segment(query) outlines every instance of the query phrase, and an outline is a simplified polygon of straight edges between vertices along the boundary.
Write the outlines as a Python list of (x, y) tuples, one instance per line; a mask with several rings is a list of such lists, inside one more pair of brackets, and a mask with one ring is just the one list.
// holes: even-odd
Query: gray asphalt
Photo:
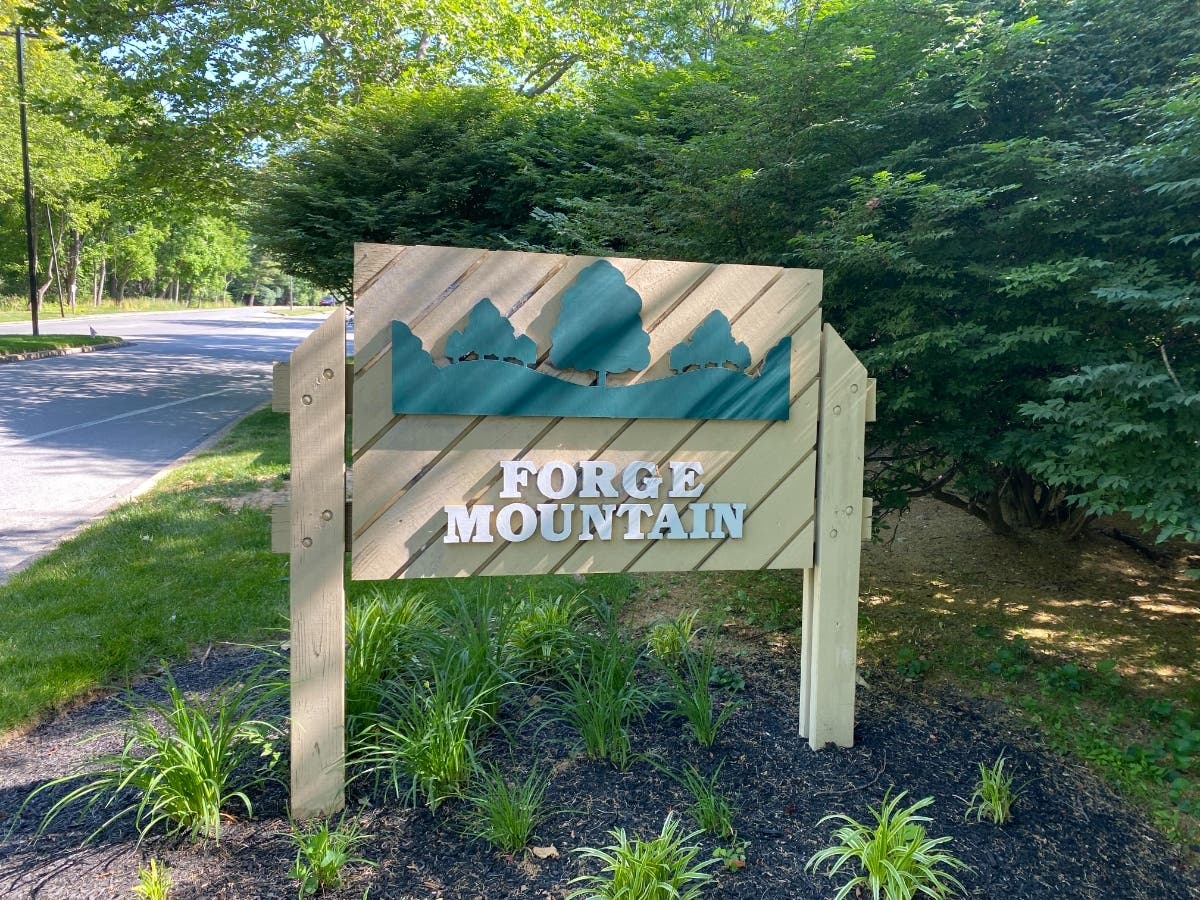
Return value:
[[(257, 308), (95, 316), (70, 320), (43, 319), (41, 333), (88, 333), (89, 328), (136, 343), (125, 348), (32, 361), (0, 364), (0, 579), (56, 545), (68, 533), (135, 493), (148, 480), (238, 418), (270, 399), (271, 363), (283, 359), (321, 321), (321, 317), (282, 317)], [(30, 333), (28, 324), (0, 324), (0, 334)]]

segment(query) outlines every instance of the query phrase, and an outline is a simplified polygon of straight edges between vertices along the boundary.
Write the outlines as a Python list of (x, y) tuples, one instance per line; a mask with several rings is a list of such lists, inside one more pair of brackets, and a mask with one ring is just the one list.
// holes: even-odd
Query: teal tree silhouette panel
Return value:
[(536, 345), (527, 335), (519, 335), (486, 297), (471, 309), (465, 329), (451, 333), (444, 350), (450, 365), (438, 366), (404, 322), (392, 321), (392, 400), (395, 414), (487, 415), (610, 418), (745, 419), (787, 420), (790, 402), (790, 337), (784, 337), (768, 351), (756, 375), (747, 374), (752, 362), (748, 348), (734, 338), (729, 320), (721, 311), (714, 311), (669, 355), (673, 375), (622, 386), (608, 387), (607, 374), (642, 370), (650, 366), (650, 339), (641, 322), (641, 297), (626, 282), (621, 272), (603, 259), (583, 269), (562, 295), (561, 310), (552, 332), (549, 359), (557, 368), (597, 373), (595, 385), (578, 384), (535, 369)]

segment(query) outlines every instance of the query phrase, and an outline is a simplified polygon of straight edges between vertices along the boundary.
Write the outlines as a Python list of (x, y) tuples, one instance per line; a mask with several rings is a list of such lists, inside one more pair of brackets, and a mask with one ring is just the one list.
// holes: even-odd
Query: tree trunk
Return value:
[(83, 235), (78, 229), (73, 229), (71, 233), (71, 239), (68, 251), (67, 267), (66, 274), (68, 302), (71, 309), (75, 311), (77, 306), (78, 280), (83, 244)]

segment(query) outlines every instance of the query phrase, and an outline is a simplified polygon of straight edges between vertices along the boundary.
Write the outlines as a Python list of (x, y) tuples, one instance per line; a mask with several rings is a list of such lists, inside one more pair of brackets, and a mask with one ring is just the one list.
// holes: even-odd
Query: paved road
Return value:
[[(18, 363), (0, 363), (0, 580), (24, 561), (53, 547), (67, 533), (122, 500), (173, 461), (240, 416), (269, 399), (271, 362), (282, 359), (322, 320), (318, 317), (288, 318), (253, 308), (182, 312), (110, 315), (70, 320), (43, 319), (42, 333), (87, 333), (88, 328), (136, 342), (132, 347)], [(27, 324), (0, 324), (0, 334), (29, 333)]]

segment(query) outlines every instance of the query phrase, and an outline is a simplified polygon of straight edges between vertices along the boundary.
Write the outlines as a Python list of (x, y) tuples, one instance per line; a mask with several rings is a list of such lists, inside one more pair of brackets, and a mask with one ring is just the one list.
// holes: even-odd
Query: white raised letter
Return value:
[(581, 521), (581, 529), (578, 539), (582, 541), (591, 540), (595, 537), (601, 540), (611, 540), (612, 534), (613, 515), (616, 509), (616, 504), (606, 504), (602, 505), (580, 505)]
[[(566, 539), (570, 534), (572, 522), (572, 514), (575, 508), (575, 504), (539, 504), (537, 508), (540, 521), (540, 529), (542, 537), (549, 541), (558, 542)], [(563, 526), (561, 531), (555, 531), (553, 521), (555, 512), (562, 509), (563, 515)]]
[[(657, 476), (658, 468), (654, 462), (644, 461), (636, 461), (629, 464), (624, 470), (622, 478), (622, 487), (629, 496), (636, 499), (658, 499), (662, 478)], [(645, 473), (645, 477), (639, 479), (639, 473)]]
[(684, 539), (688, 536), (685, 530), (676, 506), (671, 503), (665, 503), (661, 508), (651, 529), (649, 536), (653, 538), (660, 538), (664, 536), (663, 531), (667, 532), (665, 537), (672, 539)]
[(521, 489), (528, 484), (528, 475), (537, 471), (536, 465), (528, 460), (502, 460), (500, 464), (503, 475), (503, 488), (499, 496), (504, 499), (518, 499), (522, 497)]
[[(534, 511), (529, 505), (518, 503), (504, 506), (499, 511), (496, 518), (496, 529), (502, 538), (511, 542), (521, 542), (527, 540), (537, 529), (537, 517)], [(514, 531), (513, 524), (514, 514), (519, 514), (521, 518), (521, 526), (519, 531)]]
[[(537, 488), (547, 499), (558, 500), (563, 499), (575, 493), (578, 481), (577, 473), (574, 467), (558, 460), (544, 464), (537, 474)], [(553, 485), (555, 472), (561, 475), (561, 486), (556, 490)]]
[(493, 539), (490, 528), (490, 516), (494, 508), (492, 505), (479, 504), (472, 507), (462, 506), (445, 506), (447, 517), (447, 529), (443, 541), (448, 544), (461, 543), (492, 543)]
[(618, 516), (627, 516), (627, 526), (624, 538), (629, 540), (646, 538), (641, 529), (643, 517), (652, 513), (652, 507), (648, 504), (640, 503), (626, 504), (619, 505), (616, 512)]
[(580, 463), (582, 478), (582, 486), (579, 492), (580, 498), (597, 498), (601, 496), (615, 498), (619, 496), (613, 482), (616, 472), (615, 464), (605, 461), (595, 461), (587, 460)]
[(743, 519), (746, 503), (713, 503), (712, 507), (714, 515), (714, 529), (710, 537), (717, 538), (726, 538), (725, 530), (728, 530), (728, 538), (741, 539), (743, 530)]
[(696, 481), (703, 472), (703, 468), (701, 462), (677, 462), (673, 461), (669, 463), (671, 471), (671, 488), (668, 493), (668, 497), (680, 497), (691, 498), (700, 496), (704, 488), (703, 484)]
[(706, 503), (694, 503), (689, 505), (688, 509), (692, 512), (693, 522), (692, 529), (688, 536), (691, 539), (706, 539), (711, 536), (707, 529), (707, 517), (710, 504)]

